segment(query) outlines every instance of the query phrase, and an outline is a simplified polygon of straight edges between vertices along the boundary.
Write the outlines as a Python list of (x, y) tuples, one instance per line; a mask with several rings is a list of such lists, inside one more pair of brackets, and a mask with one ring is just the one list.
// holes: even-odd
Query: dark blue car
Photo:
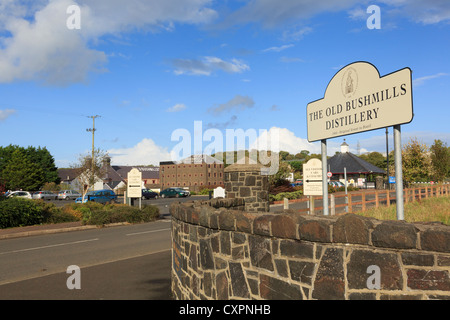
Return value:
[(117, 196), (113, 191), (105, 189), (101, 190), (91, 191), (85, 195), (84, 202), (81, 196), (74, 201), (77, 203), (84, 203), (88, 201), (92, 201), (104, 204), (108, 203), (112, 203), (116, 202)]

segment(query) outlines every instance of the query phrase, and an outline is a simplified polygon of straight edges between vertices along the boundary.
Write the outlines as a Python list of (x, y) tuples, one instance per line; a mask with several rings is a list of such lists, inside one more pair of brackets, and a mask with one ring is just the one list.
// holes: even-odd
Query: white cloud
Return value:
[(16, 112), (16, 110), (12, 109), (7, 109), (3, 110), (0, 110), (0, 121), (6, 120), (7, 118)]
[[(272, 28), (293, 23), (300, 24), (307, 22), (311, 18), (317, 15), (329, 12), (338, 12), (344, 10), (349, 11), (350, 18), (357, 19), (367, 19), (368, 15), (365, 11), (369, 5), (369, 1), (353, 0), (317, 0), (313, 1), (283, 0), (281, 6), (279, 0), (252, 0), (229, 14), (224, 20), (222, 26), (241, 25), (249, 23), (257, 23), (266, 28)], [(383, 3), (382, 14), (392, 14), (398, 16), (404, 16), (411, 19), (415, 22), (426, 24), (434, 24), (450, 20), (450, 1), (442, 0), (380, 0), (379, 2)], [(307, 27), (299, 30), (297, 37), (301, 38), (305, 34), (312, 31)], [(292, 42), (295, 33), (288, 37)]]
[(285, 50), (294, 46), (293, 44), (288, 44), (290, 45), (285, 45), (277, 47), (272, 47), (262, 50), (262, 52), (280, 52)]
[(219, 70), (224, 71), (228, 73), (241, 73), (250, 69), (250, 67), (242, 61), (237, 59), (233, 59), (230, 61), (225, 61), (217, 57), (213, 57), (207, 56), (200, 60), (194, 59), (173, 59), (172, 63), (175, 69), (174, 73), (178, 75), (186, 74), (189, 75), (203, 75), (207, 76), (211, 75), (214, 71)]
[(111, 160), (112, 164), (119, 165), (159, 165), (160, 161), (171, 160), (171, 155), (167, 148), (156, 145), (152, 139), (145, 138), (132, 148), (113, 149), (108, 150), (108, 154), (111, 156)]
[(273, 151), (286, 151), (292, 154), (296, 154), (303, 150), (307, 150), (311, 153), (320, 153), (320, 146), (309, 142), (305, 139), (296, 136), (293, 132), (288, 129), (284, 128), (272, 127), (267, 131), (263, 132), (250, 147), (250, 149), (261, 150), (267, 150), (268, 148)]
[(183, 110), (187, 108), (186, 107), (184, 104), (177, 104), (167, 109), (167, 112), (178, 112)]
[[(0, 38), (0, 83), (7, 83), (15, 81), (37, 81), (52, 85), (64, 85), (86, 81), (89, 73), (94, 72), (104, 72), (107, 61), (107, 56), (104, 52), (90, 48), (104, 35), (116, 35), (136, 29), (145, 30), (172, 29), (175, 22), (196, 24), (209, 22), (216, 17), (217, 13), (208, 7), (212, 0), (131, 0), (126, 2), (117, 0), (98, 0), (94, 1), (80, 0), (27, 1), (26, 5), (15, 1), (3, 0), (0, 3), (0, 31), (4, 36)], [(81, 29), (68, 30), (66, 23), (71, 14), (67, 14), (67, 8), (71, 5), (79, 5), (81, 15)]]
[(420, 77), (413, 80), (413, 85), (417, 87), (423, 85), (426, 81), (437, 78), (444, 76), (448, 76), (450, 74), (444, 73), (439, 73), (432, 75), (428, 76)]

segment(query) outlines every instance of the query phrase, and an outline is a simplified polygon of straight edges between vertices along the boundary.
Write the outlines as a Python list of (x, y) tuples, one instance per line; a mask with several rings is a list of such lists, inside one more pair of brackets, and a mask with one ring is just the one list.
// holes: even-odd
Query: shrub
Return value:
[(32, 200), (19, 198), (12, 198), (0, 201), (0, 228), (7, 228), (38, 224), (42, 223), (44, 219), (44, 215), (43, 208), (36, 203)]
[(144, 206), (140, 209), (136, 207), (132, 207), (124, 204), (109, 204), (107, 205), (85, 207), (81, 206), (76, 209), (82, 212), (82, 220), (84, 224), (103, 225), (111, 223), (127, 222), (132, 223), (149, 222), (155, 220), (159, 217), (159, 208), (152, 205)]

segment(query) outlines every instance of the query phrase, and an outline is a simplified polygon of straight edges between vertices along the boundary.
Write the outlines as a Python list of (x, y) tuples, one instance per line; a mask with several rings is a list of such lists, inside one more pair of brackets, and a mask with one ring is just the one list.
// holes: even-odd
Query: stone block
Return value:
[(244, 182), (245, 186), (255, 186), (256, 184), (256, 176), (252, 175), (250, 175), (245, 177), (245, 181)]
[(296, 225), (293, 218), (287, 215), (275, 215), (273, 219), (271, 221), (272, 232), (272, 236), (282, 238), (288, 238), (295, 239), (296, 237)]
[(421, 290), (435, 290), (450, 291), (450, 282), (449, 271), (445, 270), (434, 270), (412, 269), (407, 270), (407, 284), (408, 288), (412, 289)]
[(253, 233), (259, 235), (270, 236), (270, 224), (271, 220), (276, 216), (273, 215), (261, 215), (254, 219), (253, 224)]
[(200, 252), (200, 260), (201, 266), (202, 268), (207, 270), (212, 269), (214, 269), (213, 251), (212, 250), (211, 243), (209, 240), (201, 239), (199, 240)]
[(424, 250), (443, 252), (450, 253), (450, 227), (428, 227), (420, 233), (421, 247)]
[(322, 256), (314, 281), (314, 288), (312, 294), (312, 298), (316, 299), (335, 300), (341, 300), (345, 299), (345, 284), (343, 264), (343, 249), (333, 248), (327, 248)]
[(314, 244), (306, 242), (301, 242), (293, 240), (280, 240), (280, 254), (288, 258), (314, 259)]
[(229, 210), (221, 209), (219, 212), (218, 219), (219, 229), (224, 230), (235, 230), (235, 226), (234, 225), (235, 219), (234, 214), (230, 211)]
[(231, 284), (233, 296), (243, 298), (250, 298), (250, 295), (249, 290), (247, 286), (244, 274), (240, 263), (229, 262), (229, 267)]
[(370, 239), (370, 229), (373, 228), (373, 224), (370, 219), (354, 214), (345, 214), (347, 215), (340, 216), (333, 225), (333, 243), (369, 244)]
[(380, 247), (400, 249), (415, 249), (417, 245), (417, 233), (418, 229), (412, 224), (407, 223), (403, 221), (384, 221), (377, 225), (374, 229), (372, 233), (372, 242), (374, 246)]
[(250, 259), (251, 263), (254, 267), (261, 268), (271, 271), (274, 271), (273, 261), (272, 260), (271, 247), (271, 243), (270, 239), (258, 236), (249, 235), (249, 241)]
[(401, 255), (402, 261), (404, 265), (425, 266), (433, 266), (434, 264), (434, 256), (430, 254), (422, 254), (407, 252), (403, 252)]
[(308, 219), (300, 219), (298, 228), (300, 239), (303, 240), (319, 242), (331, 242), (331, 229), (330, 220), (325, 219), (306, 218)]
[(260, 295), (263, 299), (270, 300), (301, 300), (303, 299), (299, 285), (290, 284), (287, 282), (262, 274), (260, 275), (259, 288)]
[(251, 195), (251, 188), (249, 187), (242, 187), (240, 188), (239, 189), (239, 197), (245, 198), (246, 197), (250, 197)]
[(290, 275), (291, 279), (295, 281), (299, 281), (305, 284), (311, 285), (314, 274), (316, 263), (304, 261), (297, 261), (289, 260), (289, 265)]
[(229, 286), (228, 280), (226, 274), (226, 272), (221, 272), (217, 274), (215, 281), (216, 282), (217, 298), (219, 300), (228, 300), (229, 298), (228, 290)]
[(387, 253), (377, 252), (370, 250), (353, 250), (350, 256), (350, 260), (347, 266), (347, 280), (349, 289), (367, 289), (367, 279), (374, 273), (368, 271), (369, 266), (373, 265), (378, 267), (380, 271), (380, 289), (385, 290), (403, 290), (403, 280), (401, 266), (397, 258), (397, 255), (393, 253)]

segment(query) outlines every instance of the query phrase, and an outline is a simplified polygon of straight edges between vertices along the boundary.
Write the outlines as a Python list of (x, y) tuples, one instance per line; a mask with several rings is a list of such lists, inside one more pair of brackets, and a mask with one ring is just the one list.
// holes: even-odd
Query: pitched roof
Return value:
[(63, 181), (71, 181), (77, 177), (78, 176), (78, 172), (77, 169), (69, 168), (58, 168), (57, 173), (58, 171), (58, 175), (62, 182)]
[(117, 166), (115, 165), (110, 167), (113, 169), (110, 171), (114, 171), (121, 179), (119, 180), (127, 179), (128, 172), (132, 170), (131, 169), (135, 168), (139, 170), (142, 174), (142, 179), (159, 179), (159, 167), (147, 167), (125, 166)]
[(347, 174), (358, 173), (374, 173), (385, 174), (386, 172), (378, 167), (368, 162), (349, 152), (342, 153), (337, 153), (327, 161), (330, 169), (329, 170), (334, 174), (344, 174), (344, 166), (346, 169)]

